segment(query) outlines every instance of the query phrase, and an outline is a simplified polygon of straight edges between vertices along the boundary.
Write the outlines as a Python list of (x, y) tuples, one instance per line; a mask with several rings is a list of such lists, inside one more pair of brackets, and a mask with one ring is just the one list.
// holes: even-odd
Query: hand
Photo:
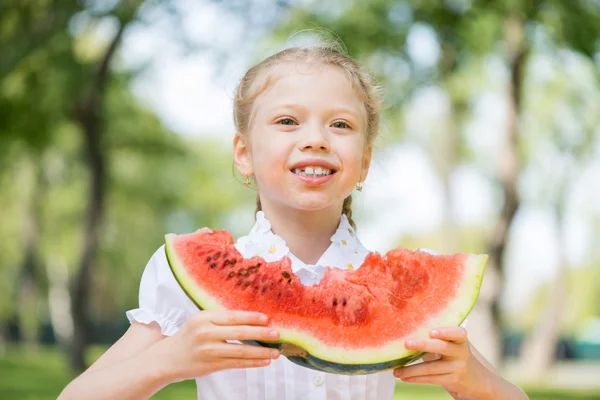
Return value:
[(489, 386), (491, 372), (472, 354), (470, 345), (467, 339), (467, 331), (461, 327), (448, 327), (431, 330), (430, 335), (431, 339), (421, 339), (407, 340), (404, 345), (408, 349), (430, 353), (423, 357), (426, 362), (396, 369), (393, 374), (403, 381), (409, 383), (430, 384), (442, 386), (454, 397), (479, 399), (487, 396), (486, 390)]
[(269, 365), (271, 360), (276, 358), (280, 355), (279, 350), (243, 344), (227, 343), (226, 340), (249, 340), (274, 341), (279, 338), (279, 332), (275, 329), (266, 327), (268, 320), (266, 316), (260, 313), (240, 311), (219, 310), (217, 311), (202, 311), (194, 315), (178, 333), (157, 343), (160, 358), (164, 359), (164, 377), (170, 382), (192, 379), (207, 374), (221, 370), (235, 368), (263, 367)]

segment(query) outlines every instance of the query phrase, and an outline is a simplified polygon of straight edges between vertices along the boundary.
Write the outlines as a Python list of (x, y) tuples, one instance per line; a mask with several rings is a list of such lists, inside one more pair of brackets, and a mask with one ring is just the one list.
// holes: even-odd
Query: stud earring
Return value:
[(246, 177), (246, 178), (244, 182), (244, 184), (246, 187), (250, 187), (251, 185), (251, 181), (250, 177), (251, 175), (247, 176)]
[(358, 192), (362, 192), (363, 189), (362, 182), (358, 182), (356, 185), (356, 189)]

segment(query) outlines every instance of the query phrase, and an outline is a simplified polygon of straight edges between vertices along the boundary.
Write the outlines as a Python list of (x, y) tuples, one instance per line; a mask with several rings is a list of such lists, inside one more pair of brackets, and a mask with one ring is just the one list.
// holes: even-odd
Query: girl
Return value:
[[(233, 143), (234, 163), (249, 185), (252, 177), (258, 190), (256, 223), (248, 235), (238, 240), (235, 247), (247, 258), (257, 254), (270, 261), (290, 256), (295, 272), (306, 285), (315, 284), (322, 276), (325, 266), (348, 268), (359, 266), (368, 252), (354, 234), (351, 207), (351, 194), (356, 187), (359, 191), (369, 169), (373, 143), (378, 131), (380, 98), (370, 79), (353, 60), (334, 49), (322, 47), (288, 49), (271, 56), (249, 70), (238, 85), (234, 105), (234, 117), (237, 130)], [(200, 312), (175, 281), (166, 260), (164, 249), (160, 248), (150, 260), (142, 276), (140, 290), (140, 308), (127, 312), (132, 325), (124, 335), (86, 371), (65, 388), (59, 399), (146, 399), (170, 383), (187, 379), (196, 379), (199, 399), (374, 399), (392, 399), (396, 377), (406, 382), (441, 385), (457, 399), (527, 399), (523, 392), (499, 376), (469, 343), (465, 329), (460, 327), (441, 327), (431, 332), (431, 340), (407, 340), (406, 347), (432, 354), (425, 362), (396, 370), (364, 376), (341, 376), (314, 371), (293, 364), (275, 350), (240, 344), (239, 340), (275, 340), (279, 332), (267, 327), (267, 317), (256, 313), (230, 311)]]

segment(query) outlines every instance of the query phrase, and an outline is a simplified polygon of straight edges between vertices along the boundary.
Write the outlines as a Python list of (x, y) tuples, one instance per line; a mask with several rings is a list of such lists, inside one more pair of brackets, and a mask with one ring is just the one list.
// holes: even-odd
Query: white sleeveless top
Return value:
[[(259, 368), (233, 369), (209, 374), (196, 379), (199, 400), (326, 400), (385, 400), (394, 398), (395, 379), (391, 370), (368, 375), (356, 376), (337, 375), (316, 371), (296, 365), (282, 355), (268, 366)], [(306, 265), (290, 252), (284, 240), (272, 232), (270, 224), (260, 210), (257, 214), (257, 221), (248, 235), (240, 238), (235, 245), (239, 252), (246, 258), (258, 255), (268, 261), (276, 261), (287, 255), (292, 260), (292, 269), (304, 285), (316, 284), (324, 275), (324, 266), (334, 266), (341, 269), (358, 268), (368, 253), (356, 236), (345, 215), (342, 215), (337, 231), (331, 238), (331, 244), (315, 265)], [(148, 262), (141, 279), (139, 298), (139, 308), (128, 311), (127, 316), (131, 322), (149, 323), (155, 321), (159, 324), (164, 335), (170, 336), (176, 333), (192, 315), (200, 311), (180, 287), (170, 269), (162, 246)]]

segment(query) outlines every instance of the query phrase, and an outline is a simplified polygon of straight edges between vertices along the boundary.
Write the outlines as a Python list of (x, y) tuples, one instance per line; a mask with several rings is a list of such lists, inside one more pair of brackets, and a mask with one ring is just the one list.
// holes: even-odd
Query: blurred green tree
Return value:
[[(250, 194), (234, 180), (222, 180), (223, 171), (232, 170), (231, 158), (220, 142), (183, 139), (164, 128), (156, 116), (142, 107), (129, 92), (129, 85), (136, 72), (111, 68), (124, 32), (130, 24), (145, 23), (139, 7), (153, 7), (177, 20), (178, 16), (170, 2), (157, 3), (126, 0), (114, 3), (57, 1), (2, 2), (0, 9), (0, 44), (7, 49), (0, 61), (0, 134), (2, 139), (0, 175), (4, 189), (0, 197), (2, 221), (2, 239), (0, 261), (3, 282), (9, 290), (3, 296), (0, 328), (13, 318), (21, 319), (21, 331), (36, 341), (40, 322), (49, 316), (56, 336), (68, 353), (72, 369), (80, 372), (84, 367), (84, 351), (90, 337), (88, 322), (113, 321), (116, 311), (122, 316), (123, 308), (135, 306), (141, 269), (167, 230), (182, 232), (202, 226), (222, 226), (229, 223), (227, 213), (237, 208)], [(115, 26), (113, 34), (106, 43), (99, 39), (97, 30), (102, 24)], [(207, 146), (212, 157), (206, 159)], [(14, 318), (12, 310), (20, 310)], [(40, 294), (47, 292), (47, 300)]]

